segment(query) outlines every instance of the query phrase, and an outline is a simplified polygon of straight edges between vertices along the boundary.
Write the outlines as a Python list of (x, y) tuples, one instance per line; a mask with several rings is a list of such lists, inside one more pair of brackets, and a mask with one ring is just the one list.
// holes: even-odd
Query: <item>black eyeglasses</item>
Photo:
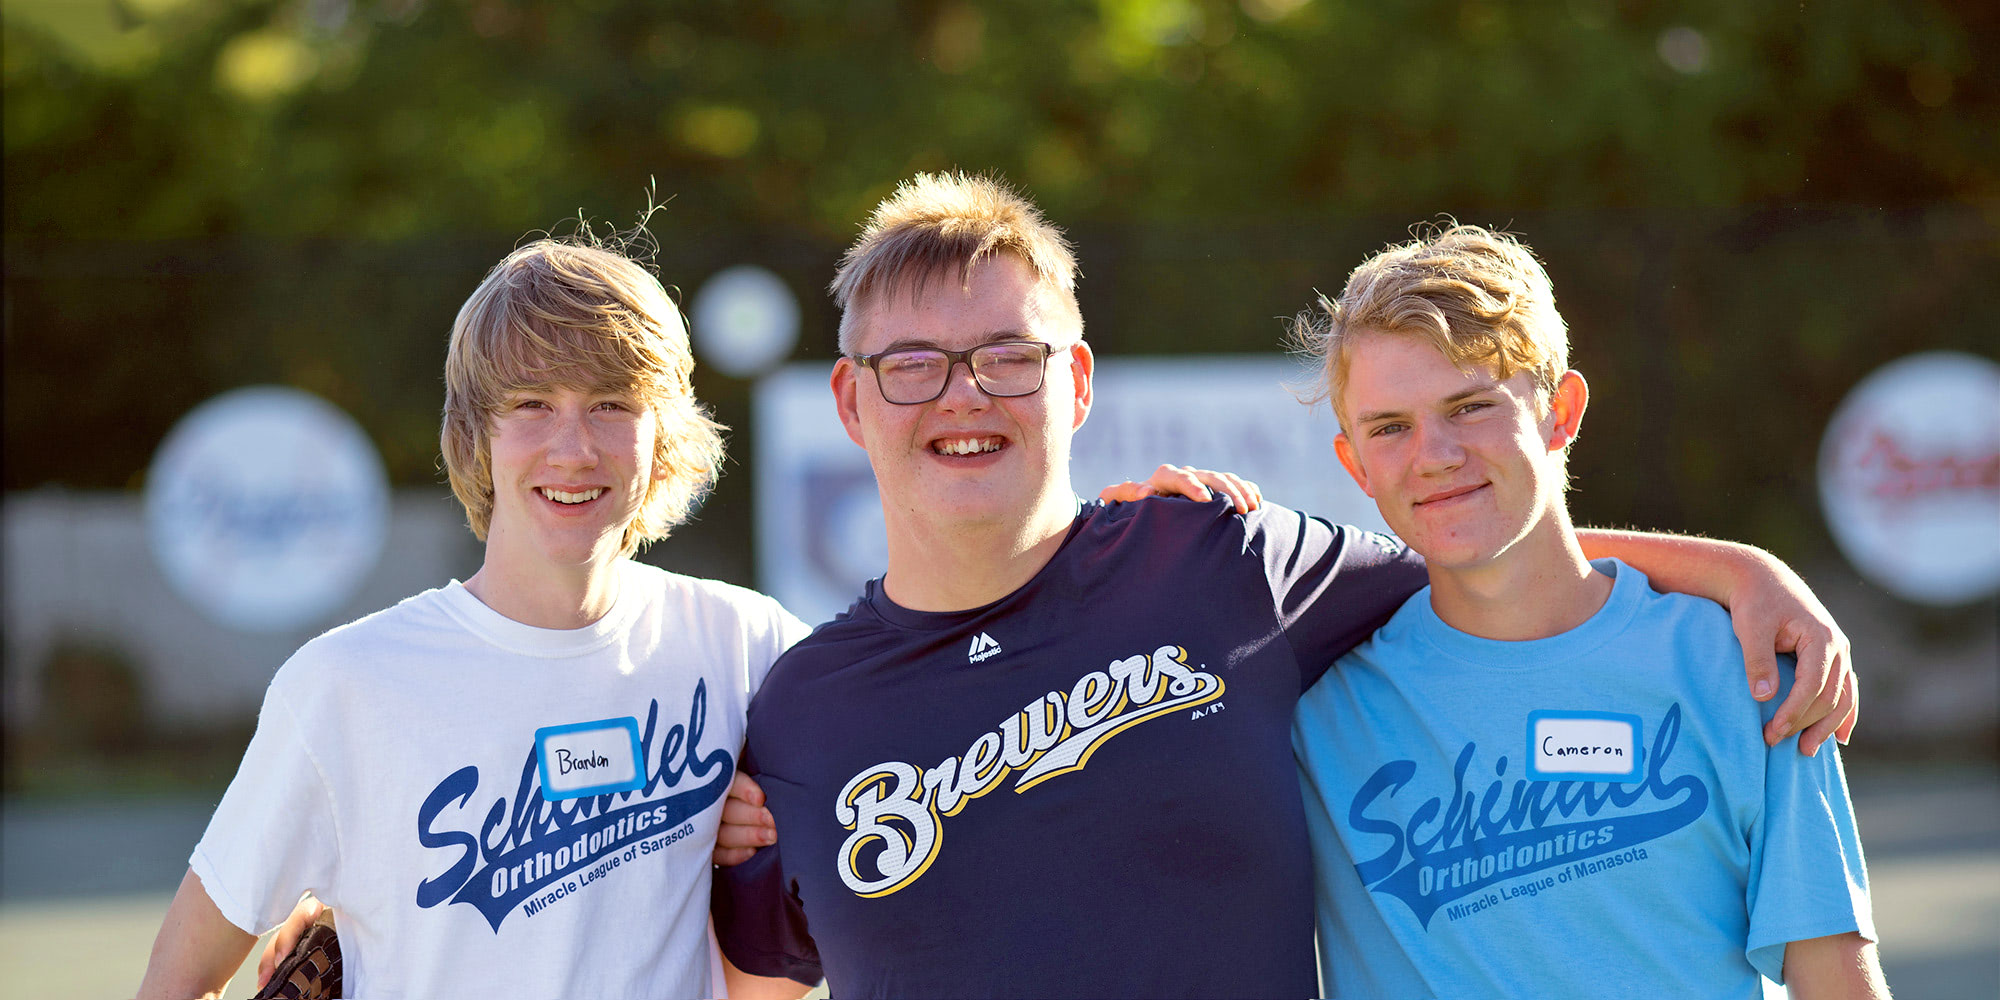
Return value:
[(894, 350), (866, 356), (849, 356), (853, 362), (876, 372), (878, 388), (887, 402), (900, 405), (916, 405), (939, 399), (946, 389), (952, 369), (961, 362), (971, 371), (978, 386), (991, 397), (1011, 397), (1031, 395), (1043, 386), (1048, 358), (1062, 349), (1043, 342), (1022, 341), (985, 344), (966, 351), (920, 348)]

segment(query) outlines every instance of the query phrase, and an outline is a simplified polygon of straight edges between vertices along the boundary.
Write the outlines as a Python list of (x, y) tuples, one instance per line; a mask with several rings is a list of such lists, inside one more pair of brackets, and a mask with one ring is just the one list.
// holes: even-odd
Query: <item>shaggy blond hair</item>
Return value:
[(964, 287), (976, 262), (1002, 251), (1015, 254), (1036, 272), (1039, 283), (1054, 292), (1082, 334), (1082, 322), (1074, 292), (1077, 268), (1073, 250), (1060, 229), (1048, 222), (1033, 203), (995, 178), (958, 173), (919, 174), (903, 182), (872, 213), (857, 241), (848, 249), (829, 288), (840, 311), (839, 344), (841, 352), (851, 354), (864, 308), (871, 295), (905, 289), (916, 298), (932, 280), (951, 275)]
[(640, 265), (611, 249), (542, 239), (519, 248), (492, 269), (460, 310), (453, 326), (445, 367), (446, 392), (440, 445), (452, 489), (465, 508), (472, 533), (485, 540), (495, 502), (490, 457), (490, 423), (511, 393), (554, 386), (631, 393), (656, 420), (653, 467), (670, 470), (664, 479), (652, 480), (637, 518), (625, 529), (621, 551), (626, 555), (669, 534), (713, 485), (723, 460), (722, 428), (694, 397), (690, 381), (693, 364), (685, 322), (657, 279)]
[(1508, 233), (1450, 222), (1415, 231), (1418, 239), (1380, 251), (1353, 271), (1338, 299), (1318, 298), (1317, 307), (1298, 314), (1292, 326), (1292, 345), (1306, 355), (1319, 371), (1311, 397), (1329, 399), (1345, 429), (1340, 400), (1347, 376), (1347, 348), (1360, 332), (1422, 336), (1462, 370), (1490, 364), (1502, 380), (1522, 371), (1530, 372), (1544, 405), (1568, 366), (1567, 327), (1556, 308), (1551, 280), (1528, 247)]

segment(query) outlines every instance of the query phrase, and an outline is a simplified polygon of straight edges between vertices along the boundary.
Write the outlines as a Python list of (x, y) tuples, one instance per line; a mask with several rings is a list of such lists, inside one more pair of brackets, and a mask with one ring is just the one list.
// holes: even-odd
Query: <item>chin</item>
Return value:
[(1463, 570), (1474, 569), (1491, 563), (1500, 553), (1503, 547), (1485, 545), (1460, 539), (1440, 540), (1425, 537), (1420, 533), (1405, 534), (1399, 531), (1398, 535), (1413, 549), (1423, 556), (1427, 565), (1438, 570)]

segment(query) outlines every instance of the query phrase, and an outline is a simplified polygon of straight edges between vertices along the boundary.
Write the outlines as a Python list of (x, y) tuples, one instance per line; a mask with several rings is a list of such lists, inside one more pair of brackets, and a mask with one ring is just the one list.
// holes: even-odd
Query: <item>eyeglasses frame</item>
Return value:
[[(886, 403), (893, 405), (923, 405), (939, 399), (950, 388), (952, 372), (962, 363), (973, 377), (974, 385), (983, 393), (993, 398), (1016, 398), (1033, 395), (1041, 390), (1046, 383), (1048, 361), (1057, 353), (1067, 351), (1075, 344), (1058, 347), (1042, 341), (1020, 340), (985, 343), (963, 351), (954, 351), (937, 347), (903, 347), (868, 355), (846, 355), (850, 361), (875, 373), (878, 391)], [(927, 351), (944, 355), (948, 361), (945, 377), (941, 380), (937, 393), (925, 399), (905, 402), (890, 399), (882, 383), (878, 364), (881, 359), (890, 355), (917, 351)], [(1041, 368), (1041, 376), (1033, 388), (1022, 392), (1002, 393), (991, 391), (981, 379), (971, 360), (973, 354), (983, 349), (1003, 346), (1035, 346), (1044, 350)]]

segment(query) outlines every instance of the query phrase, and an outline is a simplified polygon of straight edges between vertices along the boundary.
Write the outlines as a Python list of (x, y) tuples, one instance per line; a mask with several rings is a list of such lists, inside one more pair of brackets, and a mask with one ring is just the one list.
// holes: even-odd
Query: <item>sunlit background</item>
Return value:
[(1594, 404), (1572, 462), (1581, 522), (1709, 534), (1763, 545), (1797, 566), (1848, 630), (1866, 681), (1866, 720), (1847, 757), (1877, 885), (1891, 985), (1903, 996), (1995, 996), (2000, 975), (2000, 122), (2000, 12), (1990, 2), (1309, 0), (507, 2), (503, 0), (4, 0), (4, 865), (0, 865), (0, 994), (49, 996), (129, 994), (184, 861), (247, 740), (264, 683), (293, 648), (320, 631), (477, 568), (479, 551), (442, 481), (436, 444), (443, 352), (452, 315), (486, 269), (530, 233), (628, 228), (651, 205), (652, 263), (695, 321), (698, 392), (733, 429), (729, 470), (696, 519), (643, 557), (678, 571), (759, 587), (818, 619), (879, 564), (880, 524), (863, 458), (840, 434), (822, 389), (838, 319), (823, 290), (856, 226), (899, 179), (921, 170), (995, 172), (1028, 191), (1078, 243), (1080, 296), (1107, 397), (1077, 440), (1079, 490), (1185, 461), (1234, 467), (1292, 506), (1368, 521), (1331, 459), (1329, 421), (1284, 396), (1283, 322), (1416, 222), (1449, 217), (1515, 230), (1547, 261)]

